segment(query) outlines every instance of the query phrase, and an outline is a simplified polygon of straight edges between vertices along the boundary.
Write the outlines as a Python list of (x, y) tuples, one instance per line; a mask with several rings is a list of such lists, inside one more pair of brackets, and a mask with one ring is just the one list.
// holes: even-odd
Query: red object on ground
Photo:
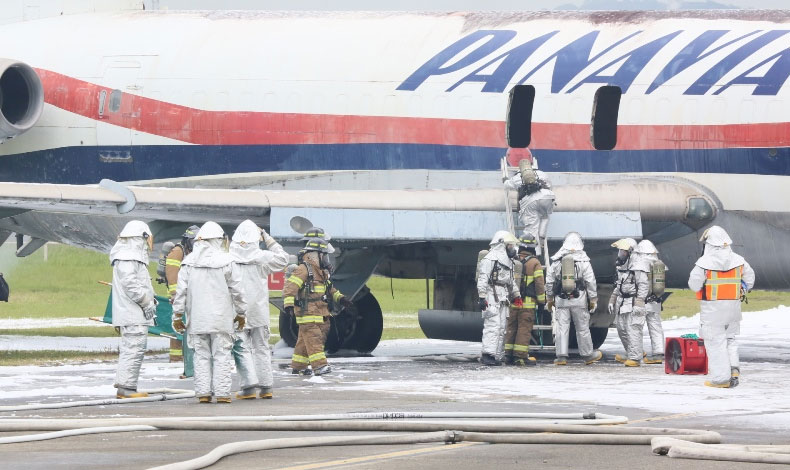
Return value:
[(678, 337), (667, 337), (665, 340), (665, 374), (695, 374), (708, 375), (708, 364), (706, 351), (703, 339), (686, 338)]

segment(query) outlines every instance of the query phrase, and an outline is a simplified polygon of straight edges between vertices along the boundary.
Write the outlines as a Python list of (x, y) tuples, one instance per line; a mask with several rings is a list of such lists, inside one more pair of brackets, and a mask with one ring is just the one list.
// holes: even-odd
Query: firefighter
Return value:
[(115, 383), (118, 398), (132, 398), (147, 397), (147, 393), (137, 391), (138, 378), (147, 344), (148, 327), (155, 325), (156, 307), (157, 303), (148, 270), (149, 253), (153, 246), (153, 236), (149, 227), (143, 222), (135, 220), (126, 223), (110, 253), (111, 264), (113, 268), (112, 291), (112, 324), (120, 330), (121, 337), (118, 366)]
[[(200, 228), (196, 225), (192, 225), (183, 233), (181, 241), (173, 246), (170, 251), (166, 254), (165, 261), (165, 281), (170, 303), (172, 304), (176, 291), (178, 275), (184, 257), (190, 254), (192, 250), (195, 237)], [(193, 358), (194, 350), (188, 345), (188, 341), (179, 341), (175, 339), (171, 341), (171, 355), (180, 348), (184, 364), (182, 378), (193, 377)], [(188, 338), (188, 333), (183, 337)], [(179, 319), (183, 324), (183, 318)]]
[(617, 277), (608, 306), (609, 314), (616, 314), (615, 323), (620, 338), (626, 352), (626, 356), (616, 355), (614, 359), (628, 367), (639, 367), (643, 357), (643, 351), (642, 334), (646, 317), (646, 301), (649, 289), (648, 281), (649, 263), (632, 254), (638, 245), (633, 238), (623, 238), (610, 245), (618, 250), (617, 258), (615, 263), (616, 267)]
[(518, 191), (519, 209), (519, 222), (524, 226), (522, 235), (535, 235), (537, 240), (536, 255), (542, 254), (542, 248), (546, 238), (548, 224), (555, 204), (555, 195), (552, 190), (550, 181), (544, 172), (534, 169), (528, 160), (522, 160), (519, 165), (520, 169), (514, 176), (504, 181), (505, 186), (509, 189), (514, 189)]
[(551, 311), (555, 304), (557, 308), (555, 313), (556, 325), (555, 344), (556, 358), (553, 364), (561, 366), (567, 365), (569, 334), (571, 319), (575, 327), (579, 353), (587, 366), (602, 359), (602, 351), (594, 350), (589, 326), (590, 316), (597, 308), (597, 288), (595, 276), (589, 258), (586, 254), (581, 236), (576, 232), (571, 232), (566, 235), (561, 249), (551, 257), (552, 263), (546, 276), (546, 291), (550, 293), (547, 302), (547, 310)]
[(165, 272), (166, 286), (171, 305), (176, 292), (178, 275), (183, 259), (192, 251), (194, 240), (199, 229), (198, 225), (192, 225), (182, 234), (182, 238), (180, 242), (174, 245), (170, 252), (166, 255), (165, 268)]
[[(218, 403), (231, 403), (232, 367), (231, 351), (234, 330), (240, 331), (245, 327), (247, 304), (242, 287), (241, 273), (233, 258), (224, 248), (227, 238), (222, 228), (214, 222), (209, 221), (204, 224), (197, 233), (193, 252), (184, 258), (178, 278), (177, 289), (173, 304), (173, 329), (180, 332), (189, 329), (189, 342), (195, 350), (194, 379), (195, 394), (200, 403), (211, 403), (213, 395)], [(181, 320), (185, 311), (190, 312), (186, 326)]]
[(515, 262), (520, 263), (522, 276), (519, 284), (519, 288), (523, 304), (521, 309), (511, 305), (508, 317), (505, 339), (505, 346), (506, 362), (517, 366), (536, 365), (536, 358), (529, 355), (529, 348), (536, 311), (538, 304), (542, 305), (546, 303), (544, 274), (542, 265), (536, 255), (537, 242), (534, 236), (528, 234), (519, 238), (518, 258)]
[(490, 242), (490, 249), (479, 263), (477, 277), (477, 288), (479, 300), (479, 307), (482, 312), (483, 322), (481, 353), (480, 363), (489, 366), (499, 366), (504, 358), (505, 350), (505, 333), (511, 297), (515, 307), (521, 308), (523, 305), (518, 286), (513, 273), (513, 259), (517, 254), (516, 247), (518, 241), (513, 234), (507, 231), (497, 231)]
[(658, 252), (655, 246), (651, 241), (645, 239), (639, 242), (634, 252), (638, 257), (650, 265), (650, 287), (649, 294), (646, 300), (646, 322), (651, 344), (651, 354), (645, 356), (644, 364), (662, 364), (664, 354), (664, 337), (661, 317), (662, 305), (662, 298), (665, 282), (664, 274), (668, 269), (664, 263), (658, 257)]
[(703, 255), (697, 260), (688, 280), (688, 287), (697, 293), (697, 297), (700, 301), (700, 335), (704, 340), (709, 364), (710, 380), (703, 383), (708, 387), (729, 388), (738, 386), (740, 373), (739, 358), (736, 336), (740, 333), (741, 309), (741, 300), (754, 286), (755, 274), (752, 268), (743, 258), (732, 251), (732, 240), (724, 229), (718, 226), (712, 226), (704, 232), (700, 240), (704, 245)]
[[(273, 375), (271, 365), (271, 351), (269, 345), (270, 332), (268, 276), (272, 273), (282, 271), (288, 264), (289, 256), (275, 239), (251, 220), (245, 220), (235, 229), (230, 246), (230, 252), (235, 258), (242, 277), (242, 284), (248, 303), (247, 315), (245, 328), (237, 334), (237, 338), (234, 344), (233, 354), (240, 377), (240, 392), (235, 396), (240, 399), (256, 399), (256, 387), (260, 388), (258, 397), (268, 399), (272, 398)], [(259, 247), (259, 242), (264, 242), (267, 249), (262, 251)]]
[[(331, 284), (331, 272), (333, 267), (328, 255), (335, 251), (325, 238), (308, 238), (302, 251), (301, 261), (286, 280), (283, 290), (283, 303), (285, 312), (296, 317), (298, 328), (298, 336), (292, 357), (292, 373), (306, 375), (322, 375), (332, 372), (324, 351), (324, 345), (330, 326), (330, 318), (332, 307), (337, 303), (343, 308), (352, 308), (352, 302)], [(308, 367), (312, 366), (312, 372)]]

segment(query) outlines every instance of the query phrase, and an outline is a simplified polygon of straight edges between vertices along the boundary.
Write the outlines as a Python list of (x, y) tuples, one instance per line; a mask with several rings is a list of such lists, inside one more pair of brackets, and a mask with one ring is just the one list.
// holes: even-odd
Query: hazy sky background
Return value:
[(736, 9), (741, 8), (790, 9), (790, 0), (400, 0), (396, 1), (372, 0), (144, 0), (148, 9), (261, 9), (284, 10), (482, 10), (542, 10), (549, 9), (572, 10), (656, 10), (679, 9)]

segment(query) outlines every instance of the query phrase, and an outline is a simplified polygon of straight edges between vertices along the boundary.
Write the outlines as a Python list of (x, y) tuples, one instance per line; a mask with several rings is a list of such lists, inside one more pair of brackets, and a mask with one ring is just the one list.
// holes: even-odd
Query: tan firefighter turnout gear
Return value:
[(294, 372), (304, 372), (309, 364), (316, 373), (328, 364), (324, 349), (324, 345), (330, 326), (330, 304), (351, 304), (341, 292), (332, 285), (329, 270), (321, 267), (320, 257), (330, 253), (331, 247), (325, 239), (311, 238), (306, 243), (302, 260), (286, 280), (283, 290), (283, 302), (285, 311), (295, 315), (298, 328), (298, 337), (292, 358), (292, 367)]
[(545, 285), (545, 280), (543, 268), (535, 253), (537, 241), (530, 233), (519, 239), (518, 259), (514, 262), (521, 264), (521, 277), (519, 281), (519, 290), (524, 303), (521, 308), (511, 305), (507, 323), (505, 339), (505, 353), (509, 362), (519, 365), (534, 363), (535, 359), (529, 356), (529, 348), (536, 311), (538, 304), (546, 304)]

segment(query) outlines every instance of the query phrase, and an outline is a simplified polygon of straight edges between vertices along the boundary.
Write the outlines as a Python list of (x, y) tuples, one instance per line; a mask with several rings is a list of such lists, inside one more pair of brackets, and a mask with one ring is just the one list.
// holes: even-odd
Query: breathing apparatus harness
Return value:
[(299, 298), (294, 301), (294, 305), (299, 308), (304, 312), (310, 302), (317, 302), (322, 301), (327, 303), (330, 313), (334, 312), (334, 301), (328, 293), (331, 291), (332, 283), (328, 270), (323, 270), (325, 277), (323, 295), (318, 299), (310, 299), (310, 294), (315, 293), (314, 287), (314, 281), (315, 277), (313, 269), (311, 265), (303, 260), (300, 254), (298, 262), (305, 266), (307, 271), (307, 278), (305, 282), (299, 290)]
[(520, 260), (523, 266), (523, 270), (522, 271), (524, 280), (520, 286), (520, 291), (522, 298), (536, 298), (537, 296), (535, 284), (534, 280), (530, 284), (526, 285), (526, 268), (527, 262), (534, 258), (537, 259), (537, 256), (530, 254), (529, 253), (524, 260)]

